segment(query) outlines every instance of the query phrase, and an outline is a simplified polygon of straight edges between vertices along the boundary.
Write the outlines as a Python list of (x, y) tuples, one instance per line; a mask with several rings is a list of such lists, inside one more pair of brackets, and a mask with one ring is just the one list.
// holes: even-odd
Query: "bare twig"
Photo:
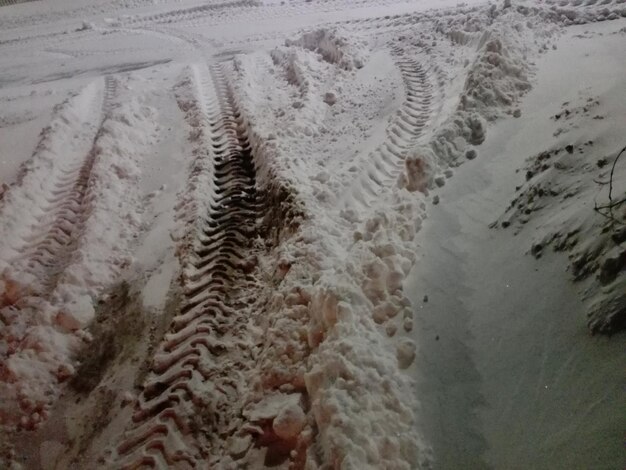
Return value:
[[(613, 185), (613, 180), (614, 172), (617, 162), (621, 156), (626, 150), (625, 146), (618, 154), (615, 159), (612, 166), (609, 179), (609, 203), (607, 204), (598, 206), (597, 203), (594, 206), (594, 210), (605, 217), (609, 218), (613, 222), (615, 222), (621, 225), (626, 225), (625, 223), (619, 220), (615, 219), (613, 212), (613, 208), (626, 202), (626, 198), (621, 199), (614, 202), (612, 197)], [(604, 210), (608, 210), (608, 213), (604, 211)]]
[(612, 199), (613, 179), (614, 172), (616, 165), (616, 164), (621, 155), (626, 151), (626, 147), (624, 147), (617, 156), (614, 161), (612, 167), (610, 174), (609, 185), (609, 202), (612, 203)]

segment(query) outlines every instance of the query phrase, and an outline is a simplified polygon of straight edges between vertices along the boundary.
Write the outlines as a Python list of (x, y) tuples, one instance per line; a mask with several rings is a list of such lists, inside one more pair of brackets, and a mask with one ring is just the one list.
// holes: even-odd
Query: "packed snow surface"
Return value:
[[(442, 188), (461, 164), (472, 165), (497, 121), (521, 119), (523, 98), (535, 85), (538, 59), (553, 51), (570, 26), (598, 22), (615, 25), (605, 32), (624, 40), (626, 5), (623, 1), (404, 2), (400, 0), (222, 1), (181, 0), (0, 2), (0, 394), (1, 463), (28, 468), (191, 468), (208, 465), (212, 468), (436, 468), (427, 431), (416, 418), (420, 399), (412, 387), (420, 345), (413, 334), (415, 306), (403, 286), (415, 263), (420, 231), (430, 206), (442, 203)], [(531, 219), (540, 225), (528, 251), (538, 258), (550, 244), (571, 254), (573, 275), (585, 283), (591, 332), (613, 333), (625, 326), (623, 206), (625, 165), (618, 163), (620, 129), (602, 125), (624, 115), (624, 93), (616, 82), (599, 96), (584, 88), (554, 113), (556, 141), (527, 157), (526, 182), (511, 193), (512, 205), (491, 227), (521, 234)], [(601, 215), (574, 204), (574, 196), (592, 199), (597, 189)], [(602, 138), (580, 137), (575, 131), (592, 119)], [(591, 163), (587, 154), (594, 144), (605, 160)]]

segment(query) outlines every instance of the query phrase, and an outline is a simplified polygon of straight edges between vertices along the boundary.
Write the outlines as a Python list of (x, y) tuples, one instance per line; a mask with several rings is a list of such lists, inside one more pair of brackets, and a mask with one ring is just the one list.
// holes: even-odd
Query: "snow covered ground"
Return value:
[[(612, 103), (608, 96), (618, 97), (625, 84), (616, 78), (626, 58), (617, 32), (621, 25), (603, 23), (568, 28), (555, 49), (538, 60), (536, 82), (521, 106), (522, 116), (497, 122), (481, 149), (481, 158), (461, 168), (442, 192), (440, 205), (432, 209), (419, 238), (418, 259), (404, 287), (416, 305), (414, 338), (421, 348), (414, 365), (420, 406), (418, 419), (432, 445), (437, 468), (621, 468), (625, 455), (621, 437), (626, 426), (623, 403), (624, 334), (608, 337), (588, 334), (585, 298), (576, 292), (598, 282), (594, 280), (570, 282), (569, 260), (551, 247), (532, 257), (534, 243), (559, 226), (543, 217), (574, 219), (581, 223), (606, 222), (593, 211), (593, 197), (581, 196), (570, 214), (560, 214), (568, 207), (558, 198), (542, 202), (542, 208), (512, 230), (495, 228), (493, 223), (504, 219), (516, 186), (523, 184), (528, 156), (572, 142), (594, 140), (594, 145), (614, 151), (623, 139), (620, 119), (598, 120), (592, 115), (578, 121), (578, 127), (563, 136), (552, 112), (568, 97), (585, 101), (591, 93), (609, 106), (624, 104), (624, 99)], [(580, 63), (580, 69), (573, 80), (565, 63)], [(584, 155), (593, 164), (599, 153), (589, 145)], [(600, 187), (587, 180), (589, 193), (595, 194)], [(552, 180), (562, 185), (573, 183), (562, 177)], [(587, 42), (588, 35), (594, 35), (597, 41)], [(596, 166), (586, 178), (595, 177)]]
[[(624, 145), (626, 5), (623, 0), (592, 0), (475, 2), (382, 0), (244, 1), (152, 0), (85, 2), (65, 1), (0, 4), (0, 358), (1, 463), (18, 468), (266, 468), (458, 468), (459, 459), (446, 466), (431, 414), (420, 411), (432, 398), (420, 394), (426, 352), (419, 309), (426, 302), (406, 278), (413, 269), (420, 273), (420, 231), (433, 205), (446, 205), (446, 181), (459, 180), (471, 165), (498, 168), (497, 178), (511, 183), (492, 195), (503, 205), (476, 212), (492, 224), (484, 230), (521, 248), (508, 262), (558, 259), (547, 250), (568, 251), (571, 266), (561, 280), (575, 279), (593, 333), (618, 333), (626, 324), (624, 244), (626, 155), (615, 161)], [(495, 468), (512, 468), (506, 445), (490, 436), (498, 427), (487, 427)], [(472, 462), (481, 462), (483, 449), (471, 446)], [(470, 401), (451, 401), (465, 413), (474, 406)], [(491, 260), (497, 273), (505, 253)], [(582, 311), (571, 325), (585, 321)]]

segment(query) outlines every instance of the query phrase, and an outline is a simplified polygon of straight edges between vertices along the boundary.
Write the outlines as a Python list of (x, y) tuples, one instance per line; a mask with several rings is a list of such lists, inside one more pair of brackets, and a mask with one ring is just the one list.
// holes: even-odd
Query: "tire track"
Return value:
[(330, 1), (324, 2), (312, 2), (306, 1), (288, 2), (284, 5), (271, 4), (267, 5), (251, 0), (234, 1), (173, 10), (156, 14), (135, 17), (123, 20), (122, 24), (129, 26), (138, 26), (148, 24), (154, 24), (175, 23), (179, 26), (194, 27), (199, 27), (232, 23), (256, 21), (260, 20), (293, 18), (313, 14), (330, 13), (369, 7), (375, 3), (378, 7), (402, 3), (402, 0), (387, 0), (380, 2), (373, 2), (369, 0), (345, 0), (341, 2)]
[(35, 1), (37, 0), (0, 0), (0, 7), (12, 5), (16, 4), (30, 2)]
[(359, 34), (367, 34), (371, 37), (378, 37), (391, 34), (397, 37), (401, 33), (414, 31), (416, 24), (421, 24), (433, 20), (427, 12), (422, 13), (408, 13), (365, 18), (352, 20), (328, 21), (321, 22), (313, 27), (303, 28), (295, 27), (277, 32), (271, 32), (257, 33), (246, 36), (242, 36), (230, 39), (220, 40), (221, 47), (235, 47), (244, 44), (274, 41), (280, 40), (291, 35), (295, 36), (304, 34), (320, 28), (341, 28)]
[(383, 191), (389, 188), (401, 173), (407, 153), (414, 147), (431, 118), (433, 101), (433, 87), (429, 73), (417, 60), (404, 56), (404, 52), (400, 49), (393, 49), (392, 54), (403, 79), (405, 90), (405, 98), (404, 102), (387, 130), (387, 140), (366, 156), (367, 163), (344, 194), (341, 206), (345, 208), (355, 203), (363, 206), (370, 207)]
[(545, 3), (549, 5), (554, 5), (560, 7), (572, 7), (576, 8), (599, 7), (604, 7), (616, 5), (624, 4), (623, 0), (546, 0)]
[(143, 466), (158, 468), (194, 468), (198, 462), (208, 462), (225, 444), (224, 436), (234, 432), (240, 423), (230, 410), (241, 405), (239, 377), (254, 364), (248, 327), (250, 312), (246, 307), (253, 295), (256, 282), (247, 258), (251, 253), (251, 245), (259, 230), (259, 221), (262, 206), (257, 195), (254, 164), (246, 127), (220, 69), (216, 66), (209, 74), (198, 71), (194, 88), (201, 88), (196, 99), (202, 122), (198, 124), (205, 137), (200, 144), (206, 150), (196, 158), (210, 160), (208, 166), (198, 161), (193, 166), (205, 175), (196, 175), (195, 182), (207, 181), (207, 186), (193, 190), (207, 199), (204, 203), (195, 203), (199, 220), (184, 249), (182, 282), (183, 302), (168, 331), (154, 356), (149, 376), (145, 381), (128, 429), (113, 455), (113, 468), (137, 468)]
[(212, 3), (186, 8), (173, 10), (160, 13), (139, 16), (133, 17), (121, 22), (123, 25), (130, 26), (148, 24), (179, 23), (205, 17), (221, 16), (224, 14), (229, 17), (228, 13), (249, 8), (254, 8), (259, 6), (258, 2), (251, 0), (235, 0), (223, 2)]
[(618, 19), (622, 17), (626, 17), (626, 2), (623, 0), (546, 0), (545, 5), (548, 9), (558, 15), (561, 20), (568, 24), (581, 24), (589, 22), (593, 22)]
[(88, 193), (92, 170), (99, 153), (96, 144), (101, 132), (102, 125), (111, 109), (116, 90), (116, 81), (111, 75), (104, 78), (104, 91), (101, 106), (101, 119), (91, 147), (83, 159), (75, 162), (64, 169), (60, 177), (52, 186), (50, 193), (44, 197), (41, 212), (45, 214), (48, 222), (34, 229), (31, 234), (22, 237), (28, 242), (16, 263), (18, 271), (22, 270), (37, 279), (37, 287), (34, 292), (38, 295), (48, 295), (53, 291), (60, 276), (71, 261), (72, 255), (77, 246), (86, 221), (89, 215), (89, 200)]

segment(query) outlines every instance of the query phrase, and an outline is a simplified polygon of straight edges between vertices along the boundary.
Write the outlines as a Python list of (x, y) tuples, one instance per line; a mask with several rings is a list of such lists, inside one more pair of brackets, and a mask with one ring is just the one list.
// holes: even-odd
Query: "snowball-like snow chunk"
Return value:
[(431, 171), (430, 166), (424, 158), (419, 156), (413, 156), (407, 158), (405, 161), (405, 171), (400, 176), (399, 185), (411, 192), (417, 191), (427, 193), (428, 183)]
[(120, 401), (123, 407), (124, 406), (134, 402), (136, 398), (134, 394), (130, 391), (125, 391), (120, 394)]
[(470, 144), (474, 145), (478, 145), (482, 144), (485, 139), (486, 135), (485, 124), (483, 120), (479, 115), (473, 115), (466, 118), (465, 123), (469, 131), (469, 135), (467, 136), (467, 140)]
[(19, 280), (12, 277), (10, 277), (5, 273), (0, 276), (0, 308), (6, 306), (15, 304), (20, 299), (29, 295), (31, 291), (28, 286), (33, 284), (35, 280), (33, 277), (26, 274), (21, 274)]
[(75, 331), (80, 329), (81, 325), (79, 321), (72, 315), (64, 311), (57, 312), (55, 319), (55, 323), (64, 329), (70, 331)]
[(324, 96), (324, 102), (329, 105), (331, 106), (335, 104), (337, 100), (336, 94), (332, 92), (326, 92)]
[(71, 364), (67, 363), (63, 363), (58, 366), (56, 373), (57, 378), (59, 382), (62, 382), (74, 375), (75, 371), (74, 367)]
[(81, 27), (76, 30), (79, 31), (83, 31), (92, 30), (94, 27), (93, 23), (91, 23), (87, 21), (83, 21)]
[(77, 321), (80, 325), (82, 327), (86, 326), (95, 316), (95, 312), (91, 298), (87, 295), (83, 295), (75, 298), (72, 302), (67, 304), (67, 314)]
[(416, 347), (415, 342), (407, 338), (402, 338), (399, 342), (396, 349), (396, 353), (398, 361), (398, 365), (400, 369), (405, 369), (409, 367), (413, 362), (415, 358), (416, 354)]
[(330, 292), (324, 301), (322, 313), (324, 325), (328, 328), (332, 327), (336, 323), (337, 319), (337, 315), (338, 299), (334, 293)]
[(273, 394), (265, 397), (261, 401), (247, 405), (242, 414), (251, 422), (255, 422), (273, 419), (280, 414), (283, 408), (288, 407), (298, 407), (301, 399), (301, 394), (297, 393), (288, 393), (288, 394), (277, 392)]
[(294, 403), (291, 403), (281, 409), (273, 422), (273, 429), (276, 435), (281, 438), (286, 440), (296, 438), (304, 427), (306, 423), (306, 416), (301, 407)]

